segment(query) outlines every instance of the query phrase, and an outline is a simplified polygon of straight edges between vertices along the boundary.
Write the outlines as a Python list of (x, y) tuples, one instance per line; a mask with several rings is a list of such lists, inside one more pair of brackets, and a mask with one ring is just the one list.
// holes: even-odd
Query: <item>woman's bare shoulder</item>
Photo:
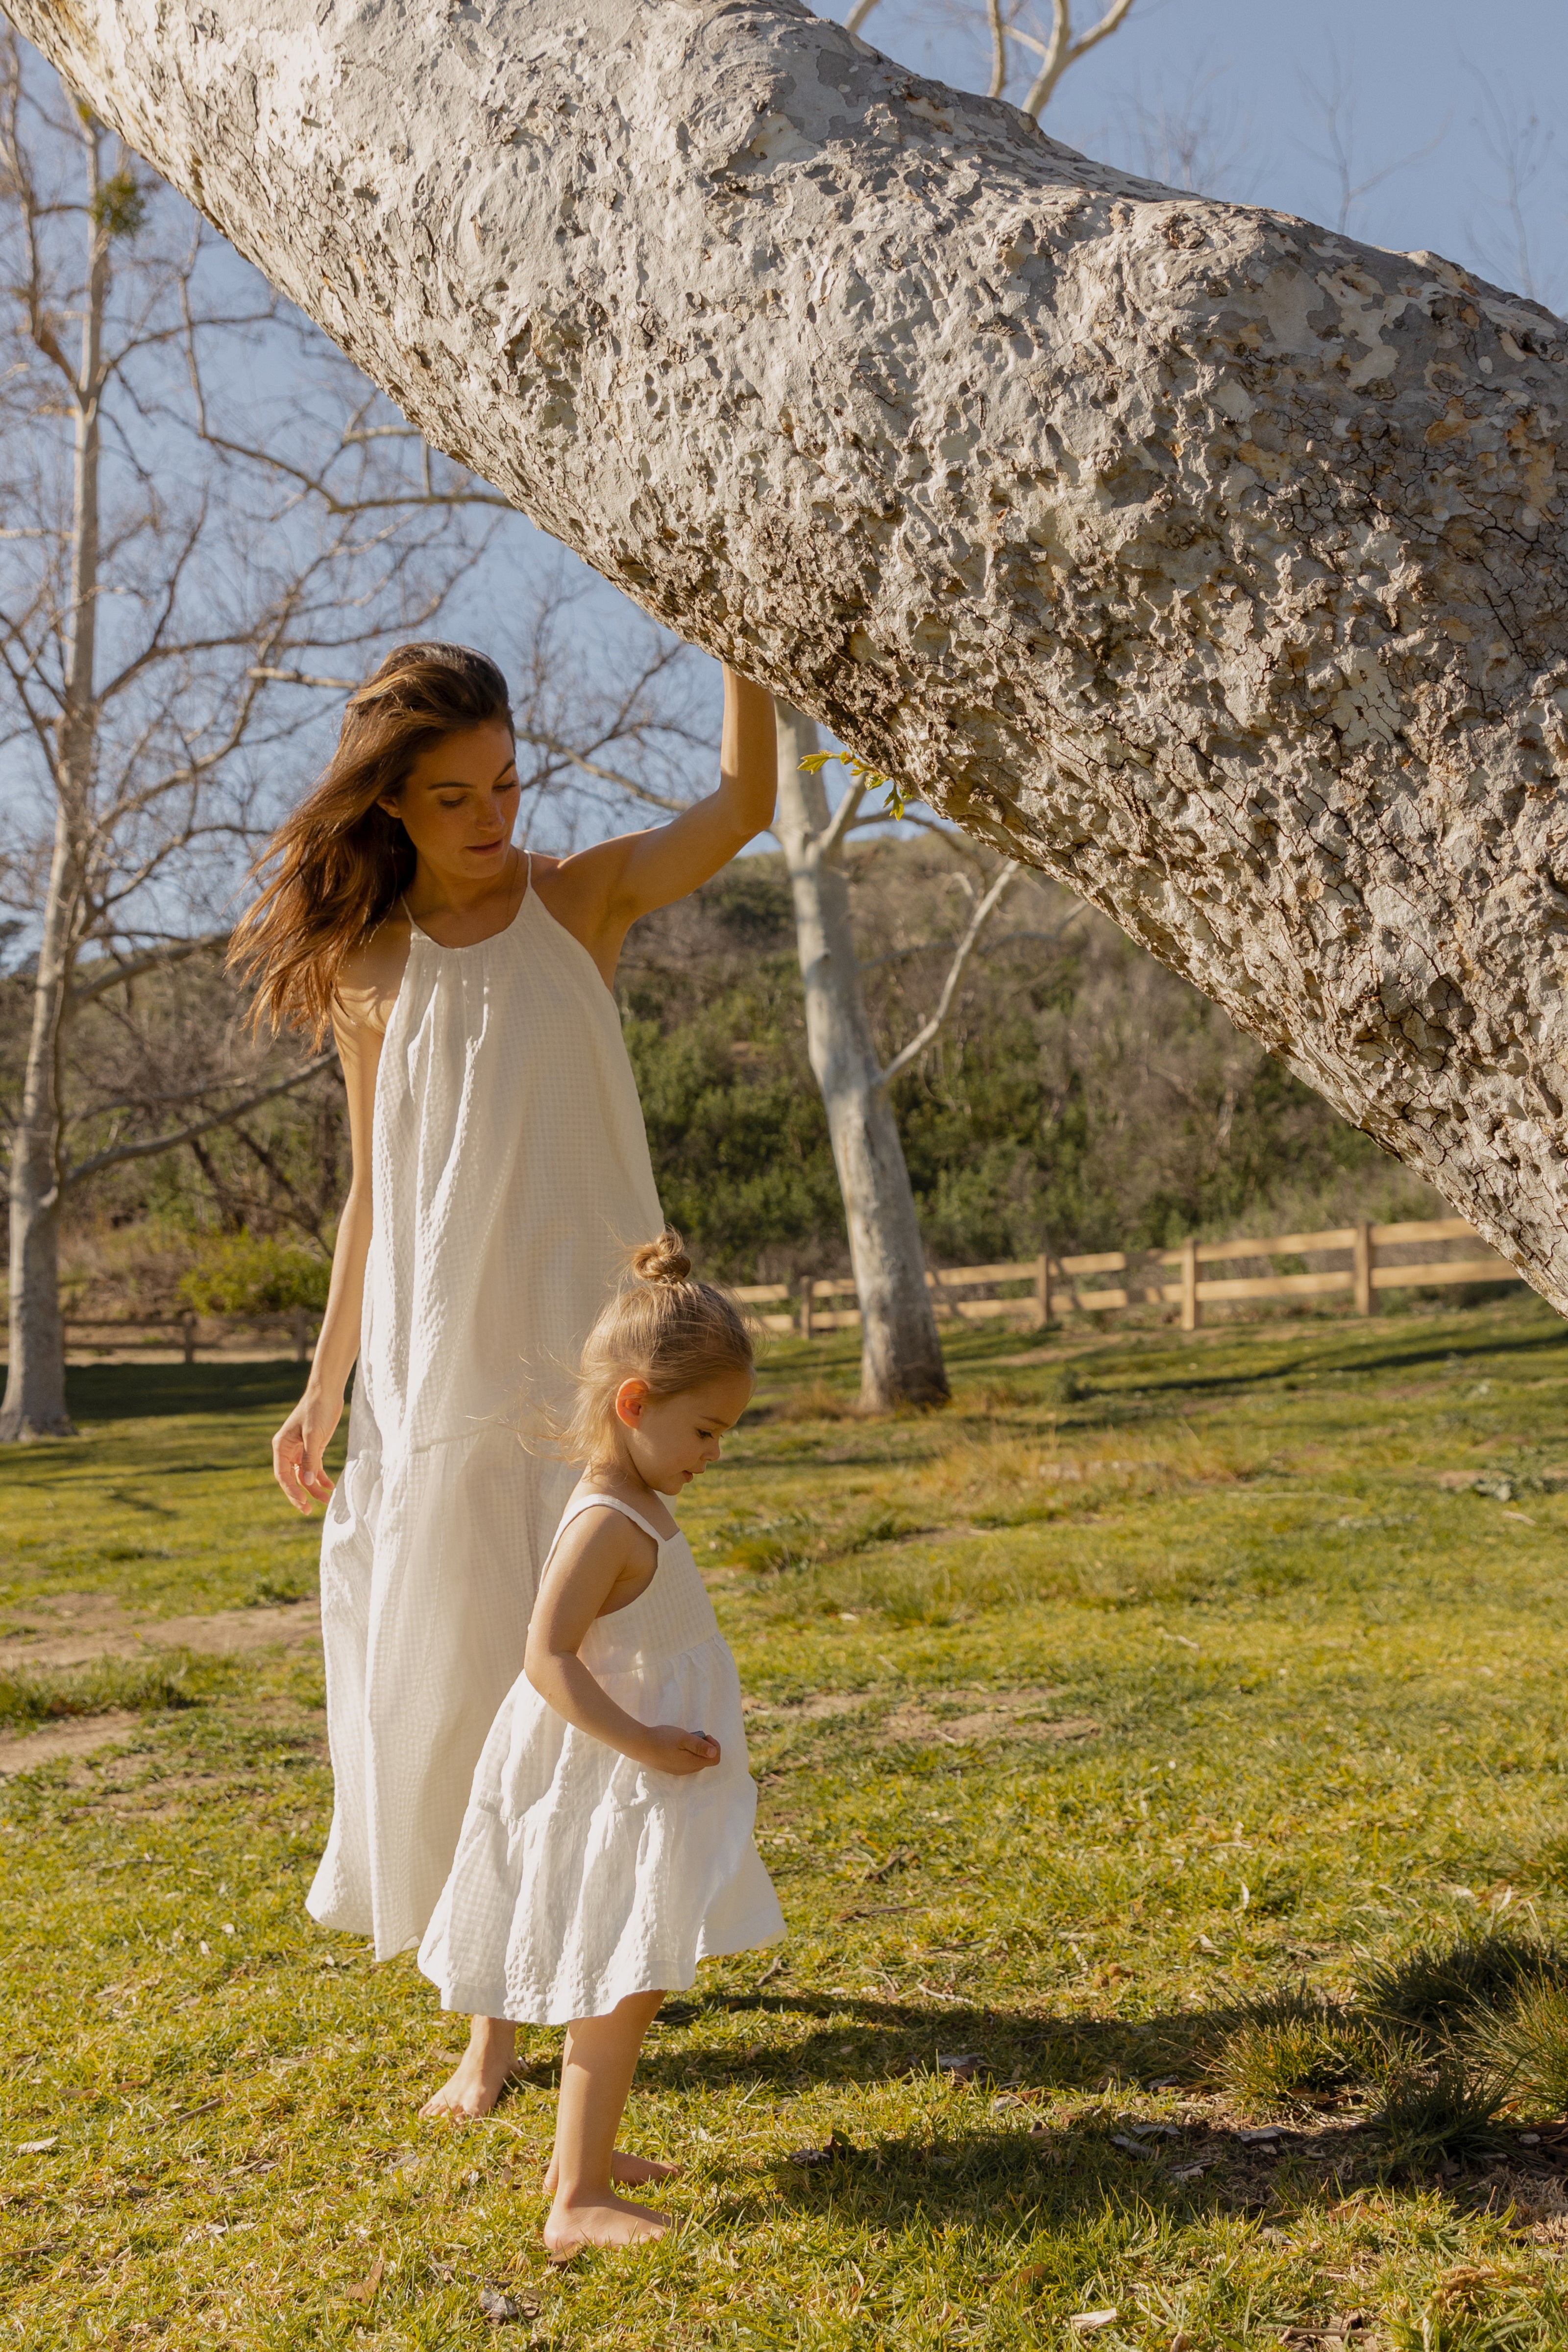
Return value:
[(389, 916), (364, 944), (350, 951), (340, 967), (335, 993), (340, 1020), (350, 1026), (383, 1034), (402, 979), (409, 953), (413, 927), (400, 908)]

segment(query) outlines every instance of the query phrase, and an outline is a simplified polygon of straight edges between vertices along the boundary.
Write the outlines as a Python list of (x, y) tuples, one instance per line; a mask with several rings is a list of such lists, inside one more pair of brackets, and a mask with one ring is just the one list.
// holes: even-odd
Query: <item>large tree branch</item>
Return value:
[(1568, 1294), (1568, 342), (1558, 320), (1431, 256), (1385, 253), (1285, 216), (1185, 195), (1085, 161), (1005, 106), (925, 82), (787, 0), (695, 0), (674, 13), (612, 0), (499, 0), (449, 17), (423, 0), (321, 12), (313, 0), (10, 0), (17, 21), (110, 121), (368, 371), (424, 436), (626, 587), (667, 626), (772, 686), (953, 823), (1062, 879), (1215, 999), (1352, 1119), (1425, 1173), (1558, 1305)]
[(69, 1169), (63, 1177), (62, 1189), (73, 1188), (106, 1168), (165, 1152), (235, 1120), (250, 1110), (294, 1089), (335, 1060), (335, 1049), (329, 1049), (285, 1077), (250, 1092), (218, 1111), (163, 1135), (109, 1146)]

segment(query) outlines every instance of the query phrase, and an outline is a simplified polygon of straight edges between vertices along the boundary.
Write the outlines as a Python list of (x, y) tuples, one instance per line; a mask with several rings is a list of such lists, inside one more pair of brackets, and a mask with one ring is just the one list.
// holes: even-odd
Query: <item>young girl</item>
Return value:
[(561, 1519), (529, 1623), (524, 1673), (501, 1706), (481, 1756), (452, 1870), (418, 1955), (446, 2008), (514, 2022), (567, 2025), (545, 2241), (553, 2253), (661, 2236), (667, 2223), (654, 2210), (616, 2197), (612, 2182), (655, 2179), (673, 2168), (615, 2154), (614, 2142), (642, 2042), (665, 1992), (692, 1986), (698, 1959), (765, 1945), (784, 1931), (779, 1905), (752, 1839), (757, 1791), (748, 1773), (738, 1680), (688, 1545), (664, 1505), (713, 1461), (750, 1399), (754, 1377), (750, 1336), (731, 1301), (694, 1279), (678, 1236), (668, 1232), (633, 1255), (633, 1276), (601, 1312), (584, 1349), (567, 1451), (588, 1465)]

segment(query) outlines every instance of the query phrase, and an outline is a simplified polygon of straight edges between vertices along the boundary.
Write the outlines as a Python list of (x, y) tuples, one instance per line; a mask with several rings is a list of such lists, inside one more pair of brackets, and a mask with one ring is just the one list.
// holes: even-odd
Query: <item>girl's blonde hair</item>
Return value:
[(594, 1465), (613, 1458), (617, 1453), (615, 1398), (624, 1381), (642, 1380), (656, 1401), (678, 1395), (725, 1373), (754, 1370), (753, 1339), (735, 1302), (716, 1286), (692, 1278), (691, 1263), (679, 1234), (667, 1227), (660, 1236), (631, 1252), (627, 1277), (601, 1311), (586, 1341), (576, 1379), (574, 1410), (560, 1436), (560, 1451), (570, 1460)]

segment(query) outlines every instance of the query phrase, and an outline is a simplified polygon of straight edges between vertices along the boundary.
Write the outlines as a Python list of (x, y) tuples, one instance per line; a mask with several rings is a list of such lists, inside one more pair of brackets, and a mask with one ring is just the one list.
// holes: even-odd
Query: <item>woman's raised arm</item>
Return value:
[(537, 887), (552, 915), (584, 945), (610, 983), (627, 930), (638, 918), (697, 888), (772, 822), (777, 787), (777, 734), (772, 696), (726, 666), (724, 721), (718, 788), (664, 825), (613, 838), (557, 862), (536, 861)]

